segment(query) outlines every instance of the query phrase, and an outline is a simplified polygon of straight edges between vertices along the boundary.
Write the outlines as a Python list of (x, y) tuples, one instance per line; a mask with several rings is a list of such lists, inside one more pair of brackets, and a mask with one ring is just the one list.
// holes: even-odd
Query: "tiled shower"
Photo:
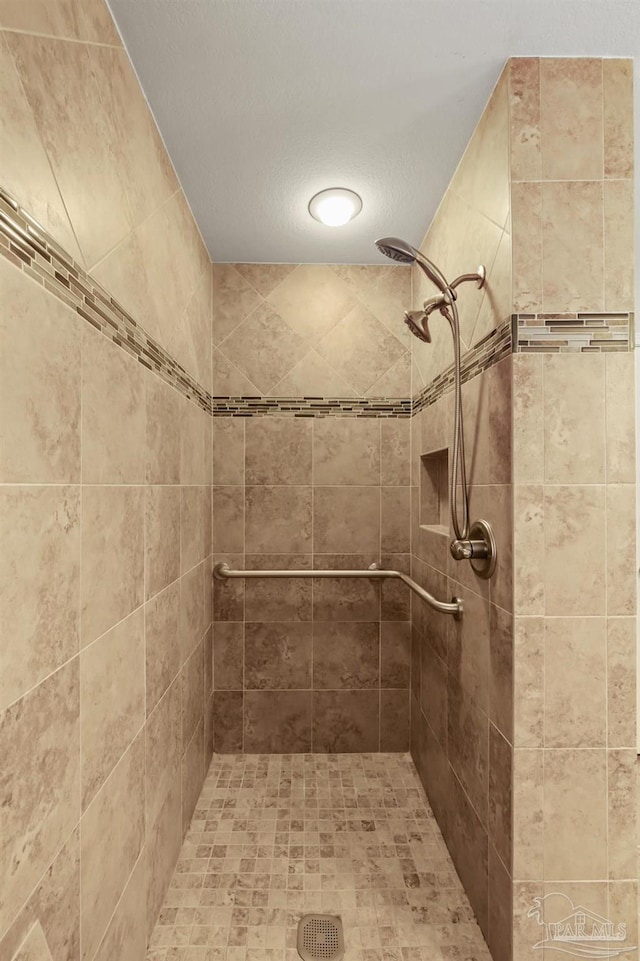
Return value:
[[(462, 288), (463, 394), (472, 515), (492, 522), (500, 556), (496, 576), (484, 581), (449, 556), (446, 480), (451, 464), (453, 405), (450, 331), (439, 314), (430, 319), (433, 344), (417, 343), (402, 324), (402, 311), (431, 294), (419, 272), (403, 266), (212, 264), (106, 6), (93, 0), (71, 19), (64, 3), (0, 4), (2, 76), (0, 235), (1, 334), (0, 571), (2, 649), (0, 667), (0, 961), (283, 961), (296, 958), (295, 927), (302, 913), (323, 911), (343, 917), (348, 961), (443, 961), (463, 958), (526, 961), (540, 956), (541, 922), (532, 908), (551, 893), (627, 926), (628, 945), (637, 945), (637, 819), (635, 719), (635, 452), (634, 437), (631, 66), (628, 60), (526, 58), (508, 61), (421, 247), (450, 276), (487, 264), (486, 289)], [(462, 621), (435, 613), (397, 581), (300, 579), (213, 581), (213, 566), (223, 561), (236, 570), (367, 569), (372, 563), (409, 574), (440, 599), (463, 598)], [(580, 109), (579, 128), (562, 121)]]

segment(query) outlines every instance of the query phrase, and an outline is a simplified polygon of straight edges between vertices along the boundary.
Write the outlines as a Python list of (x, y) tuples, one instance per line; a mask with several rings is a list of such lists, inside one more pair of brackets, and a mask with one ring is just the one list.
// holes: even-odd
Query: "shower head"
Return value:
[(428, 314), (424, 311), (419, 310), (417, 311), (404, 311), (404, 322), (409, 329), (417, 338), (426, 343), (431, 343), (431, 337), (427, 322)]
[(450, 289), (445, 278), (438, 268), (419, 251), (401, 239), (393, 237), (386, 237), (376, 241), (376, 246), (380, 252), (389, 258), (403, 264), (417, 264), (442, 293)]

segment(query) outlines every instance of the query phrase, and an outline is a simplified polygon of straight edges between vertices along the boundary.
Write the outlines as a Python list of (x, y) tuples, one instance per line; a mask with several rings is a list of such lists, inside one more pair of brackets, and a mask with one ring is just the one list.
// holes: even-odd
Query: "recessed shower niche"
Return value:
[(448, 535), (449, 529), (449, 464), (448, 449), (446, 448), (421, 455), (420, 486), (420, 525), (438, 533)]

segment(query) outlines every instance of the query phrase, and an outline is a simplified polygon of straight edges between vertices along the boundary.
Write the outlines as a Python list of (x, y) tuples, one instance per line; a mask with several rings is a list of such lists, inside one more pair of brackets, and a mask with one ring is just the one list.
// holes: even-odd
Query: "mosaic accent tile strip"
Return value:
[(82, 318), (149, 369), (153, 371), (190, 400), (208, 413), (211, 409), (211, 395), (169, 354), (138, 325), (135, 320), (60, 247), (49, 234), (4, 191), (0, 188), (0, 254), (22, 270), (77, 313)]
[[(474, 348), (462, 357), (461, 370), (461, 380), (463, 384), (469, 381), (482, 372), (500, 361), (512, 352), (512, 341), (511, 320), (500, 325), (483, 338)], [(424, 388), (413, 398), (412, 413), (415, 414), (433, 404), (441, 397), (453, 389), (455, 380), (454, 366), (452, 363), (447, 369)]]
[(328, 416), (332, 415), (377, 418), (387, 418), (410, 417), (412, 413), (412, 403), (410, 398), (386, 399), (314, 397), (292, 398), (248, 397), (218, 397), (214, 396), (212, 400), (212, 416), (252, 417), (273, 414), (303, 417)]
[(397, 754), (344, 754), (340, 755), (214, 756), (146, 955), (149, 961), (299, 961), (295, 943), (300, 916), (311, 912), (340, 915), (344, 928), (346, 961), (492, 961), (410, 757)]
[(512, 316), (514, 352), (563, 353), (624, 352), (634, 349), (634, 315), (630, 312), (607, 312), (598, 313), (579, 312), (575, 313), (560, 313), (516, 314)]

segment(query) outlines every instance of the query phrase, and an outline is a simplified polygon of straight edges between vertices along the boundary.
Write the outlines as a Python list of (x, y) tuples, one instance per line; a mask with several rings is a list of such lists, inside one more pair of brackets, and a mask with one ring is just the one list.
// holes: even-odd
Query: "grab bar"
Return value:
[(258, 578), (294, 578), (298, 577), (315, 578), (392, 578), (401, 580), (418, 596), (438, 612), (451, 615), (457, 620), (462, 619), (464, 608), (462, 599), (454, 596), (451, 602), (439, 601), (407, 575), (398, 571), (381, 569), (374, 563), (366, 570), (247, 570), (243, 571), (233, 570), (223, 561), (214, 566), (213, 574), (216, 579), (221, 580), (237, 578), (241, 579)]

